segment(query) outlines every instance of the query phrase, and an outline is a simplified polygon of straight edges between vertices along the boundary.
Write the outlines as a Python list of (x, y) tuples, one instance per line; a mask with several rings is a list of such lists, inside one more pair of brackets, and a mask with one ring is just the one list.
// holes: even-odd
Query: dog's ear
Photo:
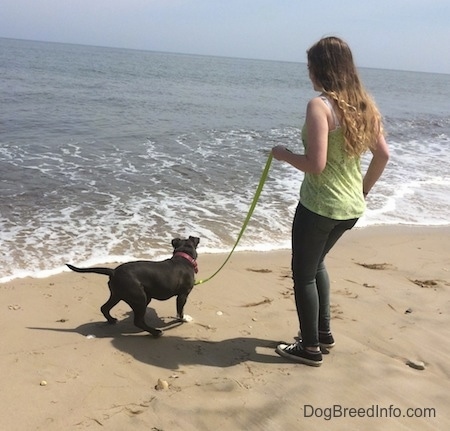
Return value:
[(189, 239), (194, 245), (196, 249), (200, 241), (200, 238), (191, 236), (189, 236)]
[(180, 246), (181, 242), (181, 239), (180, 238), (176, 238), (174, 239), (173, 239), (171, 243), (174, 249), (176, 249)]

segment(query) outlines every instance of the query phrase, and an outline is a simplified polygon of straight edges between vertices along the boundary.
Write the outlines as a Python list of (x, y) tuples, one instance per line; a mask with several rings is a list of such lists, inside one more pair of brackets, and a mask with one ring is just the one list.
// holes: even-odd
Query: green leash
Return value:
[(245, 231), (253, 213), (260, 196), (262, 190), (265, 182), (267, 178), (271, 163), (273, 158), (272, 153), (270, 153), (263, 171), (251, 205), (237, 239), (233, 247), (228, 256), (224, 262), (215, 273), (214, 273), (208, 278), (196, 281), (194, 285), (202, 284), (212, 279), (226, 264), (230, 258), (238, 244)]

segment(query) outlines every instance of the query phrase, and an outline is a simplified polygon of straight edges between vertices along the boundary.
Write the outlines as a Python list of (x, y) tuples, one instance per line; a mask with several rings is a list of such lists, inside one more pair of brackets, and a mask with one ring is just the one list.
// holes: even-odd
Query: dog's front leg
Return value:
[(180, 321), (184, 322), (188, 322), (192, 321), (192, 317), (184, 314), (184, 307), (187, 301), (188, 294), (181, 294), (177, 296), (176, 304), (177, 306), (177, 317)]

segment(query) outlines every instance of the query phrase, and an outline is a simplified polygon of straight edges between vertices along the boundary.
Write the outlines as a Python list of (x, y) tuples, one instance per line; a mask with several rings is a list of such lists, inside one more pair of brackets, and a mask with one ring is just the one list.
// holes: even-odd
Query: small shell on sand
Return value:
[(169, 385), (167, 381), (160, 379), (158, 379), (157, 385), (155, 387), (156, 390), (167, 390), (169, 387)]
[(425, 364), (421, 361), (411, 360), (407, 360), (406, 364), (412, 368), (419, 370), (425, 370)]
[(40, 386), (46, 386), (47, 385), (47, 381), (43, 380), (40, 382)]

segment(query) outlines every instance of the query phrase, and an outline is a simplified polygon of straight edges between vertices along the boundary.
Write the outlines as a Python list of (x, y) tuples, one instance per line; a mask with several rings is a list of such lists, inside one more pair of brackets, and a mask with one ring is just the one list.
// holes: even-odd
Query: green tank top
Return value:
[[(312, 174), (306, 173), (300, 189), (300, 201), (303, 206), (315, 213), (336, 220), (347, 220), (361, 217), (365, 209), (365, 200), (363, 194), (363, 181), (360, 164), (360, 157), (349, 157), (345, 151), (342, 127), (329, 132), (328, 139), (327, 161), (325, 168), (320, 174)], [(305, 125), (302, 130), (302, 139), (307, 152), (307, 131)]]

